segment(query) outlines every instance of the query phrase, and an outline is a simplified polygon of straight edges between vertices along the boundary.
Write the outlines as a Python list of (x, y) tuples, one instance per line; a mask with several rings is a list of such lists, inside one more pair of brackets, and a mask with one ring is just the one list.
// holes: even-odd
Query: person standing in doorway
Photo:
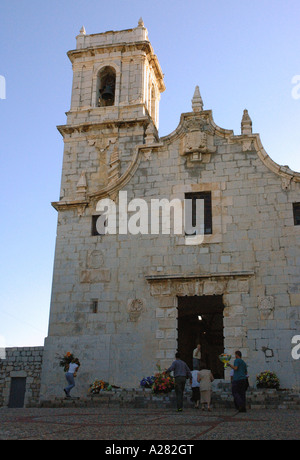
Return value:
[(190, 370), (186, 363), (180, 359), (180, 353), (176, 352), (175, 359), (172, 364), (165, 372), (169, 373), (173, 371), (175, 380), (175, 389), (177, 404), (177, 411), (182, 413), (183, 407), (183, 395), (187, 378), (193, 378)]
[(199, 343), (196, 348), (193, 351), (193, 368), (194, 370), (198, 370), (200, 369), (201, 351), (201, 346)]
[(64, 389), (65, 395), (66, 393), (66, 398), (71, 398), (70, 393), (70, 392), (75, 386), (75, 378), (79, 369), (80, 365), (79, 359), (75, 358), (69, 365), (69, 367), (65, 375), (67, 381), (69, 385), (65, 388)]
[(232, 395), (233, 393), (235, 407), (241, 412), (246, 412), (246, 391), (248, 387), (247, 366), (244, 360), (242, 360), (242, 353), (239, 351), (235, 351), (235, 360), (232, 366), (229, 362), (228, 364), (234, 371), (232, 383)]

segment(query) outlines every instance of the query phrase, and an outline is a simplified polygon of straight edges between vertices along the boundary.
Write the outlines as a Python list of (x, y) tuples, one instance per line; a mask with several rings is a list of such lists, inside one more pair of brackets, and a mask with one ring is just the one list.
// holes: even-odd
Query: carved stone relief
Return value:
[(273, 319), (273, 314), (275, 306), (274, 296), (267, 296), (265, 297), (258, 297), (258, 307), (260, 315), (260, 319), (263, 320), (269, 319)]
[(141, 299), (129, 299), (128, 302), (127, 309), (129, 317), (129, 321), (132, 322), (137, 322), (145, 308), (144, 301)]
[(196, 162), (202, 162), (206, 163), (210, 161), (210, 154), (216, 151), (216, 147), (214, 145), (214, 139), (210, 127), (204, 119), (200, 118), (193, 118), (185, 121), (183, 125), (184, 133), (181, 144), (181, 155), (187, 156), (189, 162), (195, 163)]

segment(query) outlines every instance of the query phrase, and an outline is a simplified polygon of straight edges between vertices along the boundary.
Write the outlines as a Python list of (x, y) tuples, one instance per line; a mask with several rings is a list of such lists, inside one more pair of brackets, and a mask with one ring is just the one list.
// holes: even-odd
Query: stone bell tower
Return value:
[[(85, 197), (83, 192), (96, 193), (102, 187), (109, 185), (123, 174), (132, 158), (132, 146), (145, 143), (145, 139), (156, 141), (158, 136), (160, 94), (165, 90), (162, 71), (148, 38), (148, 33), (141, 18), (137, 28), (121, 31), (111, 31), (104, 33), (87, 35), (84, 26), (77, 37), (77, 49), (68, 52), (68, 56), (72, 63), (73, 71), (73, 82), (71, 107), (67, 115), (67, 125), (58, 127), (66, 145), (61, 188), (61, 199), (63, 203)], [(70, 159), (76, 155), (76, 165)]]
[[(85, 377), (80, 381), (85, 383), (96, 376), (91, 371), (104, 378), (110, 378), (111, 342), (107, 316), (115, 315), (118, 308), (109, 298), (113, 287), (117, 290), (110, 254), (116, 250), (113, 244), (109, 247), (95, 236), (94, 215), (97, 201), (104, 196), (116, 199), (120, 182), (126, 173), (138, 146), (157, 142), (158, 136), (160, 94), (165, 90), (162, 71), (157, 58), (149, 41), (147, 31), (141, 18), (137, 27), (132, 29), (87, 35), (84, 26), (77, 37), (77, 48), (67, 53), (73, 67), (73, 80), (71, 106), (67, 114), (67, 124), (57, 127), (64, 140), (64, 153), (61, 183), (60, 200), (51, 204), (58, 212), (58, 223), (48, 337), (45, 342), (45, 354), (42, 376), (41, 399), (61, 395), (62, 374), (57, 365), (57, 356), (69, 351), (79, 356), (85, 362), (80, 373)], [(96, 370), (101, 355), (101, 369)], [(82, 394), (87, 389), (82, 387)], [(112, 319), (112, 330), (115, 324)], [(103, 252), (104, 245), (107, 252)]]

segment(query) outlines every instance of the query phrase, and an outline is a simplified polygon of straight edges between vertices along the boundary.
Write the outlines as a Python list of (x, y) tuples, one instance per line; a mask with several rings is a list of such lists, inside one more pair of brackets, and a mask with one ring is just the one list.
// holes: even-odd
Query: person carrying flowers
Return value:
[(234, 402), (237, 409), (241, 412), (246, 412), (246, 391), (249, 385), (247, 375), (247, 366), (244, 360), (242, 360), (242, 353), (239, 351), (235, 351), (235, 360), (233, 366), (228, 362), (228, 366), (232, 368), (234, 372), (232, 383), (232, 393), (234, 398)]
[(69, 385), (65, 388), (64, 389), (65, 395), (66, 393), (66, 398), (71, 398), (70, 393), (70, 392), (75, 386), (75, 378), (79, 369), (80, 365), (79, 359), (75, 358), (67, 365), (68, 368), (66, 373), (65, 374), (66, 379)]

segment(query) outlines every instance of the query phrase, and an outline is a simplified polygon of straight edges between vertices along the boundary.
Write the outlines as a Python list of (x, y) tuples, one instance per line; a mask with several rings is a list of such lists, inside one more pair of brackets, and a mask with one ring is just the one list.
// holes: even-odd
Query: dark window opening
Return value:
[(92, 300), (91, 309), (92, 313), (94, 313), (94, 314), (98, 312), (98, 300)]
[(300, 202), (296, 203), (293, 203), (293, 211), (294, 221), (294, 225), (300, 225)]
[[(99, 217), (102, 217), (99, 215), (93, 215), (92, 218), (92, 222), (91, 235), (94, 236), (100, 236), (104, 235), (104, 232), (102, 233), (99, 232), (97, 228), (97, 222)], [(108, 223), (107, 220), (104, 223), (104, 227), (106, 227)], [(99, 229), (99, 226), (98, 227)]]
[[(192, 226), (195, 227), (196, 225), (196, 206), (197, 200), (204, 200), (204, 234), (212, 234), (212, 209), (211, 192), (196, 192), (192, 193), (186, 193), (184, 198), (192, 200)], [(196, 234), (196, 232), (193, 233)]]

